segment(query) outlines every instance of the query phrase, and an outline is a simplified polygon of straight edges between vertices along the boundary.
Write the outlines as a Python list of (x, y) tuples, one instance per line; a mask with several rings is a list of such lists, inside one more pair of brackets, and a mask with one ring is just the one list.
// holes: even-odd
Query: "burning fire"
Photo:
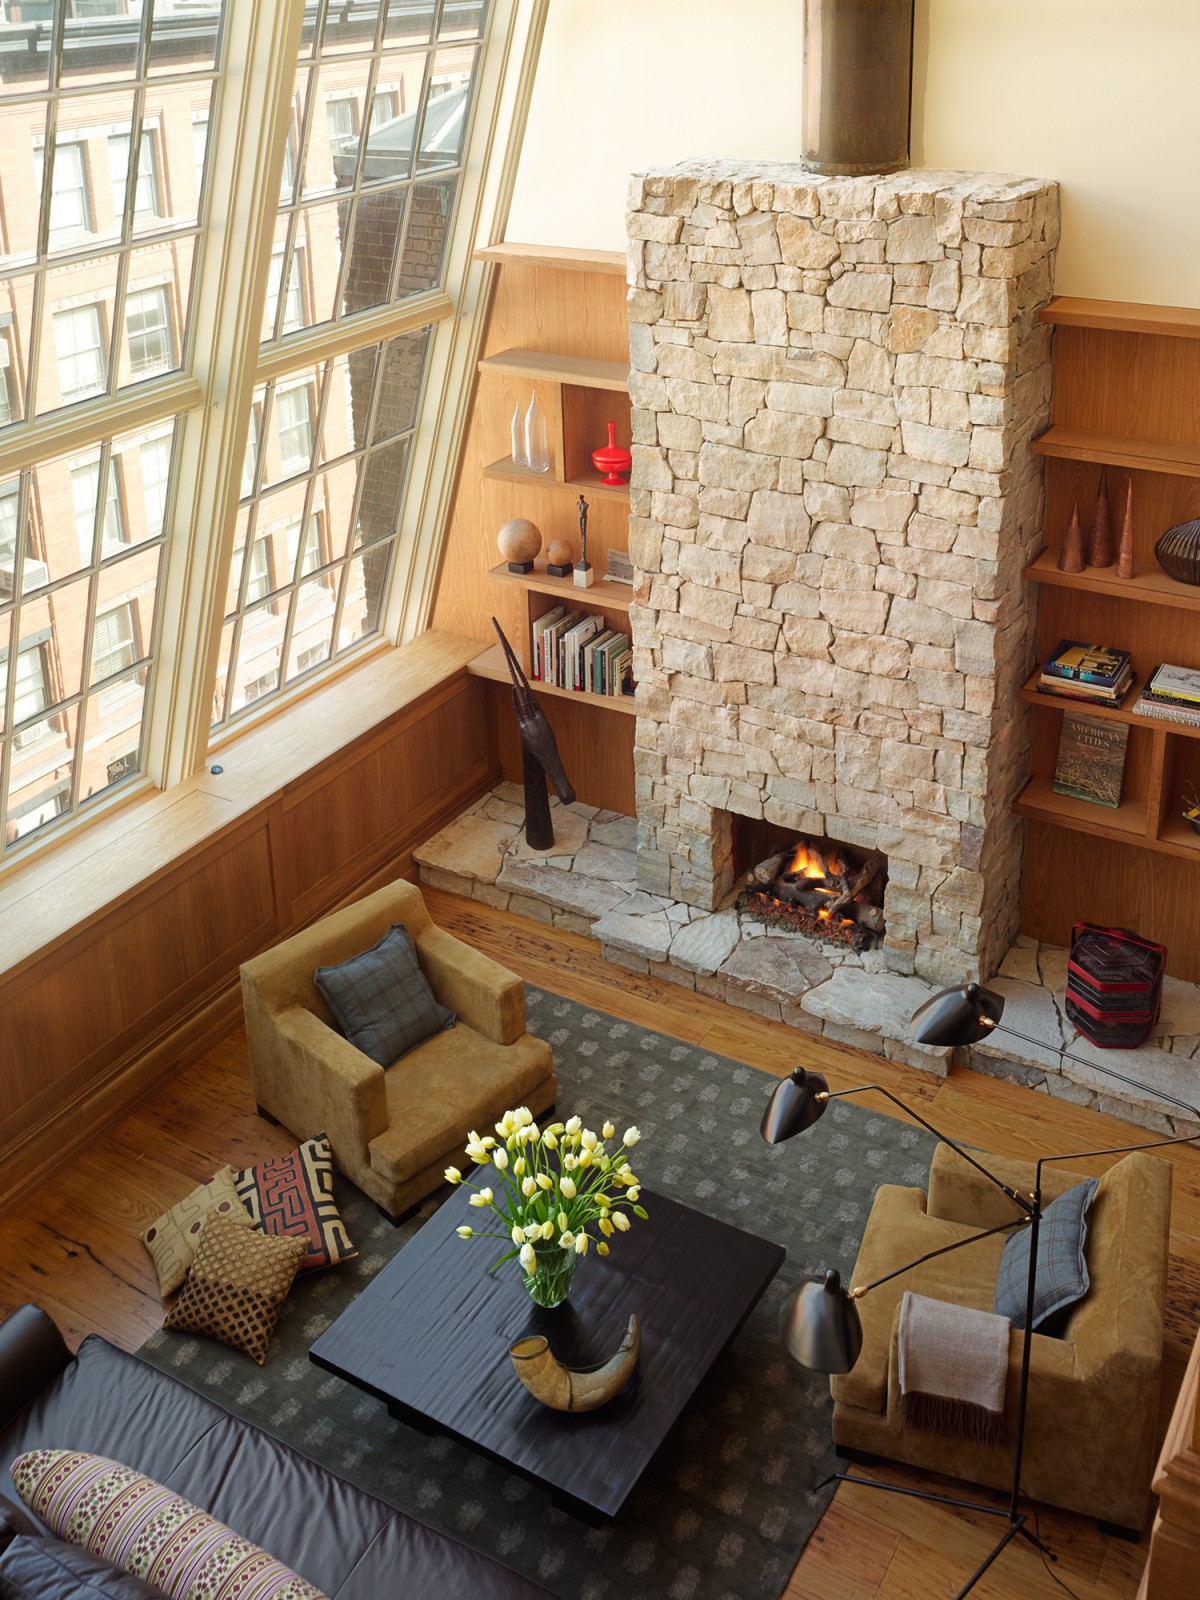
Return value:
[(828, 860), (802, 840), (796, 847), (790, 861), (785, 870), (793, 874), (812, 879), (823, 879), (832, 874), (844, 874), (847, 869), (840, 857), (835, 854)]

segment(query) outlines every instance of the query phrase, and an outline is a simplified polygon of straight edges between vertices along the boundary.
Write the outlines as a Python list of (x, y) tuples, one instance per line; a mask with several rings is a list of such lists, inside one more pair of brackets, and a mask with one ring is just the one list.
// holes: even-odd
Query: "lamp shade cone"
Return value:
[(998, 1024), (1004, 1008), (1004, 997), (973, 982), (963, 986), (945, 989), (934, 995), (915, 1011), (911, 1020), (912, 1035), (918, 1043), (935, 1046), (954, 1046), (974, 1043), (990, 1035)]
[(811, 1127), (823, 1114), (827, 1104), (828, 1085), (824, 1075), (797, 1067), (788, 1077), (780, 1081), (771, 1095), (760, 1125), (761, 1136), (769, 1144), (778, 1144)]
[(806, 1369), (832, 1374), (847, 1373), (853, 1368), (861, 1351), (863, 1339), (861, 1322), (856, 1305), (842, 1285), (839, 1274), (831, 1268), (824, 1276), (805, 1279), (786, 1299), (780, 1314), (780, 1337), (789, 1355)]

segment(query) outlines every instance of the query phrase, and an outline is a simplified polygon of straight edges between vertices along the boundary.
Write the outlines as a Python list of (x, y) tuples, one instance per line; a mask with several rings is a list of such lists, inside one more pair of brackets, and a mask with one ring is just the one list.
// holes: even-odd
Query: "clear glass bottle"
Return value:
[(550, 468), (549, 440), (547, 419), (535, 392), (532, 396), (524, 421), (526, 463), (532, 471), (547, 472)]
[(511, 456), (515, 466), (528, 466), (529, 462), (524, 423), (519, 405), (514, 408), (511, 424)]

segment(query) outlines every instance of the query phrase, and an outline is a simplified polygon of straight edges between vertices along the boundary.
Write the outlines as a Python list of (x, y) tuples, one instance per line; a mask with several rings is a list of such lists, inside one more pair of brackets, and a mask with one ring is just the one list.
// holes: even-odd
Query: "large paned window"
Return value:
[(182, 0), (45, 0), (0, 8), (0, 604), (0, 867), (125, 783), (168, 786), (197, 769), (209, 746), (308, 686), (351, 653), (416, 629), (440, 529), (441, 483), (458, 437), (482, 301), (468, 286), (474, 237), (497, 237), (509, 173), (502, 141), (521, 118), (543, 0)]

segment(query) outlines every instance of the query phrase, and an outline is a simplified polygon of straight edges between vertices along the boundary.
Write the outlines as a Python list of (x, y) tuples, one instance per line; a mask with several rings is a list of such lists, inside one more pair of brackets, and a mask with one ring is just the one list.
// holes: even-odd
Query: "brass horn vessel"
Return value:
[(597, 1409), (615, 1397), (627, 1383), (638, 1363), (640, 1348), (640, 1329), (637, 1315), (631, 1315), (625, 1335), (618, 1349), (608, 1361), (593, 1369), (570, 1368), (561, 1364), (551, 1352), (548, 1341), (543, 1335), (530, 1335), (517, 1340), (509, 1349), (515, 1373), (533, 1397), (550, 1408), (566, 1412), (582, 1412)]

